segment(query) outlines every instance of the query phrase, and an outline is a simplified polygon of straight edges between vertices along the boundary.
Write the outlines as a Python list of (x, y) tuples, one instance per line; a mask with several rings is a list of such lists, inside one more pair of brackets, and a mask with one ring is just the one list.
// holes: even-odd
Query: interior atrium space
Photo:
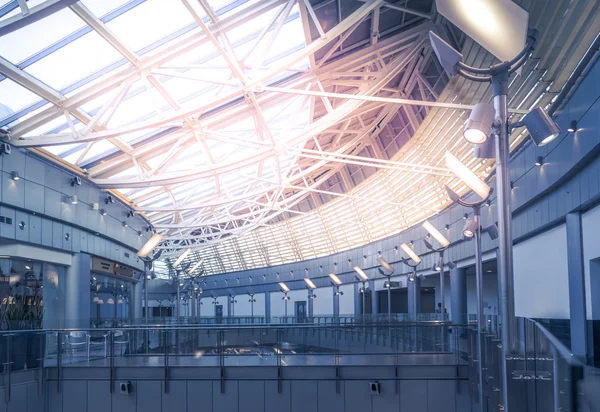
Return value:
[(597, 412), (600, 405), (600, 0), (0, 0), (0, 412), (335, 412)]

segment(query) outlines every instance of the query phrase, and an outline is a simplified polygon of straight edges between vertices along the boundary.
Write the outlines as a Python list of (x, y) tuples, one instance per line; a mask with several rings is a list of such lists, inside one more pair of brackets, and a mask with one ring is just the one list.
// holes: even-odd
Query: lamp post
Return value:
[(479, 392), (478, 390), (480, 407), (483, 409), (483, 379), (482, 336), (485, 329), (483, 317), (483, 286), (482, 281), (483, 271), (482, 264), (481, 233), (480, 210), (481, 206), (487, 202), (494, 190), (480, 179), (470, 170), (449, 153), (446, 153), (446, 164), (459, 178), (479, 195), (482, 199), (472, 202), (468, 202), (461, 198), (451, 189), (447, 186), (445, 187), (449, 197), (454, 202), (466, 207), (472, 208), (474, 213), (474, 220), (467, 220), (463, 232), (463, 239), (468, 240), (475, 238), (476, 291), (477, 297), (477, 346), (478, 360)]
[(331, 285), (334, 287), (334, 291), (333, 295), (334, 299), (334, 316), (335, 320), (339, 323), (339, 297), (344, 294), (339, 289), (342, 284), (341, 279), (335, 274), (332, 273), (327, 276), (329, 276)]
[(380, 264), (388, 273), (385, 272), (379, 268), (379, 273), (387, 277), (387, 296), (388, 318), (388, 322), (391, 322), (391, 277), (395, 271), (388, 262), (379, 255), (378, 260)]
[(355, 272), (355, 277), (358, 281), (362, 283), (362, 287), (360, 291), (358, 292), (362, 293), (362, 318), (363, 322), (365, 322), (366, 312), (365, 313), (366, 304), (366, 300), (365, 295), (367, 290), (366, 285), (369, 279), (365, 272), (364, 272), (360, 267), (356, 266), (353, 268), (356, 273)]
[(422, 261), (420, 257), (415, 253), (413, 249), (408, 246), (408, 245), (404, 243), (399, 246), (403, 249), (403, 251), (411, 258), (411, 262), (402, 257), (401, 260), (404, 264), (412, 268), (413, 272), (407, 280), (415, 282), (413, 289), (413, 312), (416, 320), (418, 313), (418, 307), (417, 302), (418, 294), (416, 282), (417, 278), (417, 272), (416, 268)]
[(254, 304), (256, 301), (255, 297), (254, 299), (254, 294), (248, 293), (249, 297), (250, 297), (249, 301), (251, 304), (251, 323), (254, 323)]
[(445, 283), (444, 274), (444, 252), (450, 244), (449, 240), (436, 228), (428, 221), (425, 221), (422, 225), (431, 236), (439, 242), (440, 247), (436, 249), (433, 246), (427, 239), (423, 240), (426, 247), (433, 252), (438, 252), (440, 257), (438, 265), (439, 265), (439, 269), (434, 265), (433, 269), (440, 271), (440, 296), (442, 320), (445, 320), (445, 288), (444, 281)]
[(288, 309), (287, 303), (290, 298), (288, 294), (290, 291), (289, 287), (283, 282), (279, 282), (279, 286), (282, 293), (284, 293), (282, 300), (284, 300), (284, 313), (285, 323), (287, 323)]

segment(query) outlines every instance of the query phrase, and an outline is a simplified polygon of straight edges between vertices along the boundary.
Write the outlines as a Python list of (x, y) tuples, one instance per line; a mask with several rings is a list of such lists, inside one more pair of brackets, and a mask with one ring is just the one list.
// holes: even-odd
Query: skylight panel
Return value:
[(36, 102), (42, 100), (37, 95), (9, 79), (5, 79), (0, 82), (0, 102), (5, 105), (14, 112), (17, 112), (31, 105)]
[(112, 11), (118, 8), (126, 3), (131, 0), (80, 0), (94, 15), (98, 17), (102, 17)]
[(112, 30), (119, 39), (133, 50), (138, 50), (164, 37), (193, 22), (193, 17), (180, 1), (166, 0), (147, 0), (142, 4), (107, 23), (107, 27)]
[[(12, 62), (16, 64), (48, 47), (81, 28), (86, 27), (85, 23), (68, 8), (65, 8), (53, 14), (17, 30), (0, 37), (0, 55)], [(30, 8), (32, 7), (31, 2), (28, 2)]]
[(113, 62), (123, 59), (123, 57), (99, 35), (95, 32), (91, 32), (67, 45), (48, 56), (28, 67), (26, 71), (55, 89), (59, 90), (88, 75), (94, 73)]

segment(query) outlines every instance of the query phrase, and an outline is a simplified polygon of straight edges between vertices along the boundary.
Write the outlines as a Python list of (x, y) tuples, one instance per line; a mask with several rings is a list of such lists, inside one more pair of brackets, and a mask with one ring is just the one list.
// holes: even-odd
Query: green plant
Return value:
[(40, 328), (42, 323), (43, 315), (43, 301), (41, 296), (36, 293), (32, 296), (27, 295), (24, 291), (21, 295), (16, 295), (13, 287), (10, 294), (0, 302), (0, 330), (12, 330)]

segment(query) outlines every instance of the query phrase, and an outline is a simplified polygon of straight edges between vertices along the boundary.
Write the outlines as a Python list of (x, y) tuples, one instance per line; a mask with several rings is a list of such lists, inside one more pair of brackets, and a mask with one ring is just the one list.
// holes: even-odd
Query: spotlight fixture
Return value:
[(536, 160), (536, 161), (535, 165), (538, 166), (542, 166), (544, 164), (543, 160), (543, 156), (538, 156)]
[(495, 116), (495, 109), (493, 105), (488, 103), (479, 103), (474, 106), (467, 121), (463, 136), (468, 142), (475, 144), (480, 144), (486, 141), (489, 135), (491, 134)]
[(353, 268), (356, 273), (355, 276), (357, 280), (361, 282), (365, 282), (369, 280), (369, 278), (361, 268), (357, 266), (356, 266)]
[(141, 237), (143, 236), (143, 232), (142, 231), (138, 231), (138, 236)]
[(492, 240), (493, 240), (497, 239), (499, 235), (498, 228), (496, 224), (493, 224), (485, 228), (485, 230), (488, 234)]
[(465, 239), (471, 240), (475, 235), (475, 233), (477, 229), (477, 223), (472, 219), (467, 219), (467, 220), (463, 229), (463, 235)]
[(172, 265), (173, 269), (176, 269), (191, 252), (191, 249), (189, 248), (182, 253)]
[(467, 220), (469, 218), (469, 214), (468, 213), (464, 213), (463, 218), (465, 220)]
[(18, 171), (17, 173), (17, 171), (13, 171), (11, 172), (12, 180), (16, 181), (21, 179), (20, 178)]
[(456, 264), (452, 261), (449, 261), (447, 264), (450, 269), (452, 269), (456, 268)]
[(488, 200), (483, 204), (487, 207), (490, 207), (491, 206), (491, 202), (492, 201)]
[(76, 176), (71, 179), (71, 185), (72, 187), (78, 185), (76, 186), (80, 186), (82, 185), (82, 181), (80, 177)]
[(409, 275), (408, 276), (408, 281), (413, 282), (416, 280), (416, 276), (415, 274), (411, 274)]
[(577, 131), (577, 122), (576, 120), (572, 120), (568, 129), (567, 128), (568, 132), (573, 133)]
[(536, 108), (527, 114), (522, 121), (536, 146), (540, 147), (544, 146), (554, 140), (560, 134), (560, 129), (547, 113), (541, 108)]
[(100, 213), (102, 216), (106, 216), (107, 214), (106, 210), (105, 209), (101, 209), (100, 212)]
[(134, 216), (135, 214), (134, 212), (130, 210), (130, 211), (127, 212), (127, 217), (130, 218)]
[(332, 273), (328, 275), (330, 279), (331, 284), (334, 286), (338, 286), (342, 284), (342, 282), (337, 275), (336, 275)]
[(304, 278), (304, 282), (305, 282), (307, 288), (313, 290), (317, 288), (313, 281), (309, 278)]
[(122, 224), (124, 228), (130, 227), (129, 226), (127, 222), (123, 221)]
[(437, 262), (433, 264), (432, 269), (433, 271), (438, 272), (442, 270), (440, 262)]
[(448, 231), (450, 230), (450, 225), (448, 224), (445, 225), (445, 230)]
[(78, 204), (78, 199), (77, 195), (72, 195), (70, 198), (71, 204)]
[(113, 196), (110, 195), (105, 199), (105, 203), (107, 204), (111, 203), (110, 204), (114, 203), (114, 199)]

